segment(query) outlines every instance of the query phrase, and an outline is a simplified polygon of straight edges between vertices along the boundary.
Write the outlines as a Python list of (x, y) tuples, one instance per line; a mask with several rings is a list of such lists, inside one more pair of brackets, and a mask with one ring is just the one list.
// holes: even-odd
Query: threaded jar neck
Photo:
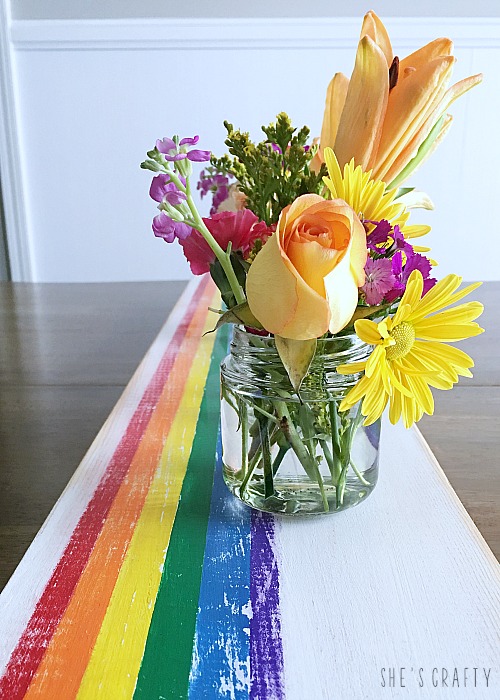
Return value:
[[(240, 391), (251, 396), (283, 396), (288, 400), (298, 400), (277, 352), (273, 336), (260, 336), (248, 332), (241, 327), (234, 326), (229, 355), (223, 361), (221, 369), (224, 380), (235, 386)], [(330, 399), (341, 399), (359, 378), (359, 374), (345, 376), (337, 373), (336, 368), (342, 364), (364, 361), (372, 351), (372, 346), (366, 344), (354, 333), (345, 332), (330, 338), (319, 339), (317, 351), (308, 373), (303, 382), (301, 389), (301, 398), (305, 401), (322, 401)]]

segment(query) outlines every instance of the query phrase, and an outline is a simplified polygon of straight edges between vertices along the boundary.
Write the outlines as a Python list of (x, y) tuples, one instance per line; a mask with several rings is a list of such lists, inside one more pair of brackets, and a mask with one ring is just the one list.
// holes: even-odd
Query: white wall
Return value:
[(249, 2), (236, 2), (232, 0), (151, 0), (78, 0), (12, 0), (12, 11), (15, 19), (93, 19), (141, 17), (278, 17), (362, 17), (369, 8), (386, 17), (424, 17), (428, 16), (453, 17), (490, 17), (500, 16), (500, 3), (496, 0), (419, 0), (411, 2), (398, 0), (327, 0), (255, 0)]
[[(164, 20), (130, 20), (14, 20), (11, 28), (16, 84), (23, 185), (25, 195), (28, 239), (35, 281), (65, 281), (179, 279), (189, 274), (179, 248), (155, 239), (149, 227), (156, 208), (147, 195), (151, 175), (139, 169), (139, 164), (157, 137), (178, 133), (184, 135), (200, 134), (202, 148), (223, 151), (224, 117), (257, 136), (260, 124), (269, 122), (281, 110), (288, 111), (297, 126), (307, 123), (317, 135), (321, 124), (325, 88), (333, 72), (341, 70), (350, 75), (361, 20)], [(469, 279), (500, 279), (498, 226), (495, 212), (498, 193), (497, 165), (500, 161), (500, 141), (497, 136), (500, 101), (497, 82), (500, 66), (500, 23), (496, 20), (420, 20), (409, 21), (387, 20), (396, 51), (403, 55), (436, 36), (447, 35), (457, 39), (456, 79), (484, 70), (485, 82), (452, 107), (456, 120), (446, 141), (410, 183), (430, 192), (438, 210), (429, 215), (413, 213), (413, 221), (428, 220), (434, 228), (427, 240), (443, 274), (453, 270)]]

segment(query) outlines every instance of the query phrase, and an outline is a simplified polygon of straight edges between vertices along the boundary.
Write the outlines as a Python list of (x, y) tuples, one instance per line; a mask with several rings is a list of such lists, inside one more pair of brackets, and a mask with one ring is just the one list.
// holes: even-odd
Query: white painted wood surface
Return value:
[[(500, 567), (450, 485), (418, 430), (383, 425), (380, 480), (372, 495), (357, 508), (328, 516), (298, 519), (276, 518), (275, 554), (279, 577), (279, 608), (284, 661), (285, 700), (380, 700), (384, 698), (494, 700), (500, 697)], [(6, 588), (0, 597), (0, 675), (75, 527), (112, 453), (187, 306), (197, 284), (194, 280), (185, 292)], [(471, 456), (471, 470), (480, 469)]]
[[(419, 431), (390, 426), (387, 421), (383, 427), (379, 483), (370, 498), (359, 507), (334, 516), (307, 520), (280, 520), (278, 531), (283, 644), (287, 700), (346, 698), (350, 700), (394, 698), (429, 699), (459, 698), (492, 700), (500, 697), (500, 566), (456, 495)], [(389, 669), (395, 669), (395, 687), (389, 687)], [(459, 675), (459, 685), (451, 686), (455, 667)], [(448, 687), (442, 686), (442, 675), (448, 672)], [(471, 457), (471, 470), (481, 468)], [(490, 671), (488, 688), (483, 670)], [(464, 688), (464, 669), (470, 681)], [(478, 669), (474, 688), (474, 668)], [(386, 685), (382, 687), (382, 668)], [(405, 685), (401, 687), (401, 668)]]

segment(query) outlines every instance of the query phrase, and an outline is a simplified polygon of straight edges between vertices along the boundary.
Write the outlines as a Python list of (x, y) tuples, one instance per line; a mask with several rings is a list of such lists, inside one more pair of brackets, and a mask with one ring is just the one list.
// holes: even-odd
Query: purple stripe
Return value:
[(279, 602), (279, 575), (275, 552), (275, 518), (270, 514), (252, 510), (251, 519), (251, 557), (250, 566), (251, 570), (250, 593), (252, 612), (250, 623), (250, 673), (251, 677), (250, 700), (282, 700), (284, 696), (283, 667), (283, 653), (281, 635), (281, 624)]

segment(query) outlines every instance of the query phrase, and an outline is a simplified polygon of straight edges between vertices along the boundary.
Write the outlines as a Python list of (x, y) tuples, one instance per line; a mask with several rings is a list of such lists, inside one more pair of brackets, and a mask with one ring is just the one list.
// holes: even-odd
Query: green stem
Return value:
[(318, 484), (320, 491), (325, 512), (329, 512), (329, 505), (324, 488), (323, 480), (316, 461), (312, 458), (308, 449), (306, 448), (296, 430), (291, 418), (285, 402), (281, 401), (277, 401), (276, 406), (279, 414), (287, 420), (287, 438), (293, 450), (297, 456), (308, 476), (312, 480), (316, 480)]
[[(333, 471), (335, 475), (336, 479), (335, 483), (338, 483), (342, 469), (341, 453), (342, 453), (340, 442), (339, 426), (339, 422), (337, 406), (337, 402), (333, 400), (329, 400), (329, 412), (332, 441), (333, 457), (334, 466)], [(332, 475), (332, 481), (333, 479), (333, 473)]]
[(326, 460), (330, 470), (333, 485), (337, 486), (336, 485), (340, 476), (341, 470), (338, 465), (338, 461), (339, 460), (335, 461), (330, 450), (327, 440), (320, 440), (319, 441), (324, 454)]
[(352, 464), (351, 459), (351, 449), (354, 436), (363, 418), (361, 411), (361, 403), (360, 401), (355, 415), (351, 420), (349, 426), (344, 434), (340, 449), (342, 469), (336, 489), (337, 507), (343, 505), (347, 476), (347, 472), (350, 464)]
[(260, 453), (256, 453), (250, 461), (247, 472), (240, 486), (240, 497), (243, 501), (247, 485), (255, 469), (259, 463), (261, 459)]
[(253, 409), (261, 414), (266, 417), (273, 422), (279, 425), (279, 420), (274, 416), (265, 410), (261, 408), (254, 403), (253, 405)]
[(343, 505), (344, 496), (345, 492), (346, 480), (347, 471), (349, 464), (349, 462), (343, 466), (339, 481), (336, 487), (337, 508), (339, 505)]
[(242, 470), (246, 475), (248, 468), (248, 413), (246, 403), (240, 399), (240, 422), (242, 434)]
[(357, 468), (351, 458), (350, 463), (350, 465), (359, 480), (363, 485), (368, 486), (371, 484), (365, 479), (361, 473)]
[(246, 297), (238, 281), (229, 256), (221, 247), (217, 242), (203, 221), (197, 209), (191, 194), (189, 178), (186, 178), (186, 185), (185, 192), (188, 206), (192, 214), (195, 227), (202, 235), (219, 261), (231, 287), (233, 293), (237, 304), (242, 304), (246, 302)]
[(274, 495), (273, 471), (271, 453), (268, 425), (268, 421), (263, 417), (259, 419), (259, 424), (261, 445), (264, 479), (264, 498), (267, 499)]
[(273, 476), (275, 476), (286, 454), (290, 448), (288, 447), (280, 447), (277, 455), (274, 461), (272, 466)]

